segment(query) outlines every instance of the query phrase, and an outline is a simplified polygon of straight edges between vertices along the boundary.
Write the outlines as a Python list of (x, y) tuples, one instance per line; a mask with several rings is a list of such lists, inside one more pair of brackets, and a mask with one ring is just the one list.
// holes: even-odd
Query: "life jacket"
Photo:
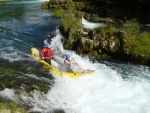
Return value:
[(52, 51), (49, 47), (44, 47), (40, 52), (40, 56), (45, 58), (46, 60), (50, 60), (53, 55), (54, 55)]

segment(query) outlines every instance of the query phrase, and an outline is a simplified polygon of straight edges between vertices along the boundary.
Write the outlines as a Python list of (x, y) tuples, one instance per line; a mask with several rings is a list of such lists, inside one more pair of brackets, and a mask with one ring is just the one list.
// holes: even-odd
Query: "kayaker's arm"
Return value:
[(66, 65), (67, 64), (71, 64), (71, 62), (67, 60), (65, 60)]

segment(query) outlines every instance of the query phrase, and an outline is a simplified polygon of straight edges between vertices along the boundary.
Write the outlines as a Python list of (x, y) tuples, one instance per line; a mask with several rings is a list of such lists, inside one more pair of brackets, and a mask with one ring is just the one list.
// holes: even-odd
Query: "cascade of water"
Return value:
[(105, 25), (102, 23), (98, 23), (90, 22), (86, 20), (82, 17), (82, 23), (84, 28), (93, 29), (97, 27)]
[[(79, 64), (85, 68), (95, 69), (95, 73), (90, 76), (84, 76), (77, 78), (73, 79), (66, 77), (62, 78), (54, 74), (54, 83), (52, 87), (48, 93), (44, 94), (37, 90), (30, 92), (30, 97), (27, 95), (16, 95), (23, 99), (23, 103), (25, 103), (32, 107), (31, 111), (35, 111), (43, 113), (48, 113), (56, 109), (63, 109), (67, 113), (121, 113), (119, 112), (128, 113), (148, 113), (150, 110), (149, 106), (150, 100), (150, 71), (149, 67), (135, 65), (129, 64), (119, 64), (107, 63), (108, 65), (98, 62), (92, 63), (88, 57), (82, 57), (78, 55), (72, 51), (64, 50), (61, 42), (59, 38), (63, 38), (59, 32), (59, 30), (56, 30), (56, 36), (52, 40), (51, 45), (54, 52), (60, 56), (64, 58), (65, 54), (68, 53), (75, 57), (78, 64)], [(15, 20), (11, 20), (8, 25), (9, 27), (6, 26), (6, 19), (1, 22), (0, 35), (0, 48), (0, 58), (4, 59), (8, 59), (11, 61), (23, 59), (22, 56), (26, 56), (30, 55), (30, 48), (35, 47), (42, 48), (42, 41), (46, 38), (40, 38), (47, 34), (42, 34), (44, 31), (49, 32), (50, 28), (44, 27), (47, 23), (46, 17), (44, 17), (41, 10), (38, 13), (37, 9), (33, 10), (36, 12), (28, 12), (29, 5), (28, 5), (27, 12), (20, 18)], [(8, 97), (12, 99), (16, 96), (14, 90), (6, 89), (0, 92), (0, 96)], [(21, 25), (19, 21), (16, 25), (16, 21), (23, 18), (23, 19), (21, 24), (26, 23), (28, 24), (19, 26), (22, 29), (14, 30), (17, 26)], [(90, 26), (89, 22), (83, 20), (83, 24), (87, 23), (88, 28)], [(51, 30), (56, 26), (51, 22)], [(41, 79), (36, 76), (32, 76), (39, 79)], [(46, 77), (43, 79), (48, 81)], [(46, 30), (41, 28), (47, 28)], [(52, 20), (51, 19), (47, 21), (52, 21)], [(35, 36), (36, 32), (38, 34)], [(45, 23), (42, 21), (45, 20)]]
[[(140, 76), (136, 72), (132, 71), (132, 75), (137, 74), (132, 80), (130, 79), (123, 79), (121, 74), (123, 74), (117, 71), (112, 69), (104, 64), (98, 63), (99, 62), (94, 63), (90, 62), (90, 60), (86, 57), (84, 58), (77, 55), (74, 52), (70, 51), (64, 50), (60, 41), (62, 37), (59, 33), (59, 31), (57, 31), (56, 36), (52, 39), (52, 43), (51, 44), (54, 51), (60, 55), (62, 55), (67, 52), (77, 58), (78, 62), (82, 64), (84, 68), (89, 66), (95, 70), (94, 74), (90, 76), (84, 76), (77, 78), (74, 79), (66, 77), (62, 78), (56, 75), (53, 75), (55, 79), (55, 82), (53, 86), (49, 91), (47, 94), (42, 95), (38, 92), (32, 92), (33, 98), (29, 97), (22, 97), (26, 103), (27, 101), (29, 105), (31, 103), (32, 103), (33, 109), (30, 110), (33, 111), (39, 111), (43, 113), (47, 113), (53, 110), (58, 109), (62, 109), (67, 113), (101, 113), (99, 112), (106, 113), (111, 113), (109, 112), (118, 113), (122, 112), (125, 113), (135, 113), (133, 112), (140, 113), (147, 112), (150, 110), (149, 106), (150, 100), (150, 88), (149, 90), (150, 85), (149, 80)], [(139, 72), (144, 71), (143, 75), (148, 76), (150, 75), (150, 72), (148, 68), (146, 72), (144, 68), (140, 69), (139, 67)], [(132, 65), (129, 65), (129, 70), (133, 70)], [(126, 65), (127, 70), (128, 69), (128, 65)], [(143, 73), (138, 73), (141, 74)]]

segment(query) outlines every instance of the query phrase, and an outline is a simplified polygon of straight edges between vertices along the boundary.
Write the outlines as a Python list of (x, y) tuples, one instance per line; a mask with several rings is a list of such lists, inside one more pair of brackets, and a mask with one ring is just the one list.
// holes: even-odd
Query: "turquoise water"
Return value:
[(40, 9), (41, 1), (18, 1), (14, 2), (4, 2), (0, 3), (0, 43), (1, 41), (0, 45), (1, 59), (15, 60), (14, 56), (16, 59), (20, 57), (23, 57), (30, 54), (30, 48), (33, 47), (42, 48), (43, 46), (43, 40), (46, 39), (48, 34), (54, 31), (56, 27), (60, 21), (59, 19), (54, 19), (50, 16), (52, 12), (48, 10), (44, 10)]
[[(60, 32), (57, 28), (60, 22), (60, 19), (53, 18), (51, 17), (52, 11), (40, 9), (40, 4), (45, 1), (39, 0), (29, 1), (20, 1), (4, 2), (0, 2), (0, 64), (1, 66), (5, 65), (18, 68), (18, 64), (20, 66), (22, 72), (24, 72), (24, 68), (21, 68), (25, 65), (21, 62), (26, 62), (26, 68), (30, 68), (35, 71), (34, 67), (30, 66), (33, 60), (30, 54), (30, 50), (33, 46), (41, 50), (43, 47), (43, 42), (47, 39), (48, 41), (52, 38), (51, 46), (54, 51), (62, 57), (66, 52), (71, 54), (77, 59), (77, 63), (82, 65), (84, 69), (85, 68), (95, 69), (95, 73), (91, 76), (85, 76), (78, 78), (74, 79), (66, 78), (68, 77), (62, 78), (58, 77), (57, 75), (51, 74), (54, 78), (54, 82), (53, 86), (48, 93), (44, 94), (38, 91), (34, 91), (30, 93), (31, 97), (29, 97), (26, 95), (17, 95), (17, 97), (23, 99), (23, 103), (31, 106), (30, 111), (44, 113), (49, 113), (57, 109), (61, 109), (68, 113), (129, 113), (148, 113), (150, 110), (149, 106), (150, 104), (150, 68), (147, 66), (139, 65), (135, 65), (128, 63), (117, 61), (109, 61), (103, 60), (97, 61), (94, 59), (92, 60), (87, 57), (82, 57), (76, 54), (72, 51), (68, 51), (64, 50), (60, 41), (60, 38), (63, 37)], [(8, 89), (1, 92), (2, 93), (12, 95), (11, 97), (15, 96), (14, 90)], [(36, 78), (37, 79), (41, 79), (35, 74), (33, 76), (31, 71), (27, 76)], [(44, 78), (48, 81), (50, 79)], [(46, 37), (49, 35), (50, 33), (50, 37)]]

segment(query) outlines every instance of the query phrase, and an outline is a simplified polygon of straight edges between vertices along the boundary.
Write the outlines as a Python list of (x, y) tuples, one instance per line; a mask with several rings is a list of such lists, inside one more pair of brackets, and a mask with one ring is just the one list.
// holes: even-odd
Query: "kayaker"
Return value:
[(71, 56), (72, 55), (66, 54), (66, 57), (64, 61), (64, 64), (72, 64), (73, 62), (73, 60)]
[(71, 65), (71, 64), (75, 63), (73, 62), (73, 58), (70, 56), (72, 55), (66, 54), (66, 57), (64, 61), (65, 66), (65, 70), (68, 72), (72, 72)]
[(50, 44), (48, 43), (44, 43), (44, 47), (40, 52), (40, 57), (50, 64), (51, 64), (51, 59), (53, 55), (54, 57), (54, 55), (50, 47)]

